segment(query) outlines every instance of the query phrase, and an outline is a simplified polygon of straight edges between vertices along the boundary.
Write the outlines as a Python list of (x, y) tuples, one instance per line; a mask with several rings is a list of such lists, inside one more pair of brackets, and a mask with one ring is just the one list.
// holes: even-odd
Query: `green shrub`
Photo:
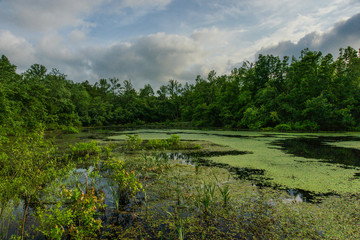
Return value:
[(182, 147), (180, 141), (180, 136), (176, 135), (171, 135), (171, 136), (168, 140), (167, 138), (168, 147), (171, 149), (177, 149)]
[(185, 147), (185, 146), (182, 145), (180, 141), (180, 136), (176, 135), (171, 135), (171, 137), (167, 139), (149, 139), (145, 146), (147, 149), (158, 150), (172, 150), (181, 149)]
[(138, 180), (134, 171), (126, 171), (124, 161), (113, 158), (105, 162), (105, 168), (110, 170), (109, 178), (111, 182), (112, 187), (111, 188), (114, 202), (115, 200), (115, 204), (119, 209), (120, 204), (125, 204), (129, 202), (129, 200), (135, 196), (135, 194), (143, 189), (142, 185), (139, 180)]
[(145, 121), (139, 120), (141, 119), (137, 119), (132, 123), (136, 126), (143, 125), (145, 125)]
[(279, 124), (273, 128), (277, 131), (291, 131), (292, 129), (290, 125), (286, 124)]
[(77, 128), (73, 126), (62, 126), (61, 129), (63, 133), (68, 134), (76, 134), (80, 132), (81, 131)]
[[(4, 137), (0, 137), (0, 220), (5, 211), (11, 203), (16, 202), (22, 199), (24, 203), (21, 213), (23, 216), (19, 227), (18, 238), (24, 239), (26, 222), (26, 217), (29, 213), (29, 208), (38, 198), (40, 201), (43, 194), (43, 190), (49, 183), (62, 176), (68, 171), (69, 165), (60, 158), (56, 158), (56, 149), (52, 142), (46, 140), (43, 129), (38, 129), (31, 133), (25, 134), (20, 134), (10, 142)], [(3, 233), (7, 229), (1, 229), (0, 236), (4, 236)]]
[(126, 143), (126, 147), (128, 151), (132, 151), (139, 150), (141, 149), (143, 140), (136, 134), (134, 135), (125, 135), (127, 136)]
[(50, 239), (61, 239), (64, 237), (71, 239), (97, 239), (98, 235), (102, 227), (102, 223), (101, 219), (97, 218), (97, 212), (104, 207), (103, 196), (98, 196), (94, 188), (89, 188), (85, 193), (76, 188), (68, 190), (63, 186), (58, 204), (49, 208), (38, 208), (36, 212), (39, 222), (37, 229), (40, 232)]
[(310, 120), (306, 120), (302, 122), (296, 122), (294, 125), (294, 130), (299, 131), (315, 131), (319, 130), (319, 126), (316, 122), (308, 121)]
[(71, 146), (71, 156), (74, 158), (86, 157), (99, 155), (101, 152), (102, 151), (100, 146), (99, 146), (98, 142), (94, 141), (90, 141), (92, 142), (84, 142), (76, 143), (75, 145)]
[(148, 141), (145, 146), (147, 149), (158, 150), (163, 150), (167, 149), (168, 145), (168, 142), (164, 139), (152, 139), (148, 140)]

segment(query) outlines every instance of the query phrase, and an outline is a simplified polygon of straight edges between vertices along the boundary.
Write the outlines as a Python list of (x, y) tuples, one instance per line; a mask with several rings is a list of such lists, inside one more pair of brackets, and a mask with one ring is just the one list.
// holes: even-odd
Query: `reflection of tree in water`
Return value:
[(325, 137), (313, 138), (308, 138), (300, 137), (302, 138), (287, 139), (283, 139), (275, 141), (272, 144), (280, 147), (286, 153), (305, 158), (321, 159), (327, 162), (337, 164), (341, 164), (349, 166), (360, 166), (360, 150), (356, 149), (350, 148), (337, 147), (326, 144), (326, 142), (346, 141), (350, 141), (359, 140), (358, 138), (340, 137), (333, 137), (329, 138)]

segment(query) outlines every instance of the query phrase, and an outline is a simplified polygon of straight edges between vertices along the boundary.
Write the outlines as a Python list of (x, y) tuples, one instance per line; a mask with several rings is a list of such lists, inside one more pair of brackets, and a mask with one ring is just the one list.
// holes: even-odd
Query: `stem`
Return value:
[(1, 219), (4, 212), (4, 210), (6, 206), (6, 202), (1, 202), (0, 207), (1, 208), (0, 213), (0, 219)]
[(29, 206), (31, 197), (28, 197), (25, 201), (25, 208), (23, 216), (22, 225), (22, 227), (21, 240), (25, 239), (24, 238), (25, 230), (25, 226), (26, 216)]

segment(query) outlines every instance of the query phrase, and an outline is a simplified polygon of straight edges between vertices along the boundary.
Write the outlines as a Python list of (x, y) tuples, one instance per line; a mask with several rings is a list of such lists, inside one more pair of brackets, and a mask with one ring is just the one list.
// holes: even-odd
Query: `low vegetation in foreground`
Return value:
[(1, 139), (0, 172), (0, 199), (1, 239), (28, 239), (35, 238), (60, 239), (358, 239), (360, 219), (359, 214), (360, 206), (358, 196), (336, 196), (328, 197), (317, 203), (305, 203), (289, 197), (286, 193), (268, 188), (258, 188), (248, 181), (235, 179), (227, 170), (214, 167), (207, 167), (196, 164), (196, 158), (191, 164), (169, 159), (169, 152), (200, 151), (212, 149), (201, 149), (200, 142), (180, 140), (178, 136), (174, 135), (167, 139), (146, 141), (135, 135), (127, 137), (126, 141), (98, 141), (74, 142), (69, 146), (65, 137), (60, 147), (44, 137), (43, 131), (36, 131), (31, 134), (20, 135), (15, 138), (8, 138), (3, 135)]

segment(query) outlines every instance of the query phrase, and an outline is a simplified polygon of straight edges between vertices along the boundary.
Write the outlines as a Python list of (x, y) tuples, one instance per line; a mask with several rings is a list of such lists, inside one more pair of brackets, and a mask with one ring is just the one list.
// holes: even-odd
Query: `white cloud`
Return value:
[(129, 79), (133, 80), (134, 85), (141, 88), (145, 82), (151, 82), (155, 86), (162, 85), (170, 79), (175, 78), (182, 80), (183, 76), (193, 64), (200, 63), (203, 53), (201, 46), (190, 38), (177, 35), (167, 35), (163, 33), (158, 33), (136, 39), (132, 42), (124, 43), (117, 43), (110, 47), (93, 49), (89, 52), (89, 59), (91, 59), (93, 70), (99, 77), (111, 77), (116, 76), (122, 79)]
[(142, 87), (144, 83), (151, 83), (155, 88), (171, 79), (193, 81), (198, 73), (204, 75), (213, 69), (221, 75), (244, 60), (252, 60), (255, 53), (260, 49), (282, 53), (299, 53), (302, 48), (337, 49), (339, 45), (344, 46), (356, 44), (360, 39), (358, 27), (360, 23), (356, 22), (351, 25), (355, 18), (351, 17), (360, 11), (360, 2), (356, 0), (296, 0), (292, 1), (282, 0), (222, 0), (195, 0), (191, 1), (171, 0), (54, 0), (0, 0), (0, 53), (8, 56), (11, 61), (22, 69), (36, 63), (44, 64), (48, 68), (56, 67), (75, 81), (83, 81), (87, 79), (93, 82), (101, 78), (116, 77), (123, 79), (131, 79), (136, 87)]
[(123, 0), (119, 2), (121, 7), (140, 8), (153, 8), (162, 9), (168, 5), (170, 2), (171, 4), (171, 0), (154, 0), (150, 1), (146, 0)]
[(69, 34), (69, 38), (72, 43), (75, 44), (79, 44), (77, 43), (82, 42), (86, 41), (86, 37), (89, 31), (85, 28), (81, 28), (83, 29), (75, 29)]
[(191, 38), (198, 42), (198, 44), (202, 46), (207, 55), (202, 60), (202, 67), (203, 71), (200, 73), (204, 75), (204, 71), (206, 68), (206, 74), (211, 70), (216, 70), (220, 74), (228, 72), (239, 60), (250, 56), (252, 53), (247, 53), (246, 46), (249, 45), (244, 38), (246, 31), (241, 29), (220, 29), (216, 27), (207, 28), (196, 30), (191, 34)]
[(85, 21), (84, 17), (90, 14), (95, 8), (105, 1), (105, 0), (45, 0), (4, 0), (0, 2), (0, 19), (11, 23), (21, 28), (39, 31), (45, 31), (56, 30), (61, 27), (68, 26), (74, 27), (83, 25), (84, 26), (91, 24)]
[(30, 43), (25, 39), (14, 35), (14, 34), (7, 30), (0, 30), (0, 55), (6, 55), (12, 63), (16, 63), (16, 64), (20, 69), (24, 69), (28, 67), (29, 67), (29, 61), (30, 63), (35, 61), (35, 50), (32, 45), (31, 43)]
[(323, 33), (319, 32), (314, 32), (304, 35), (299, 41), (295, 42), (290, 41), (290, 39), (286, 41), (282, 41), (275, 45), (264, 47), (257, 53), (270, 54), (282, 56), (298, 56), (303, 49), (308, 48), (311, 50), (321, 51), (325, 54), (330, 53), (336, 57), (338, 52), (339, 48), (346, 48), (348, 45), (356, 49), (360, 48), (360, 34), (359, 30), (360, 22), (360, 14), (358, 14), (353, 16), (346, 21), (342, 21), (337, 23), (334, 27), (327, 31)]
[(71, 45), (64, 41), (60, 34), (49, 34), (42, 38), (36, 45), (37, 49), (37, 53), (40, 57), (38, 58), (46, 60), (45, 59), (51, 60), (55, 62), (60, 61), (64, 62), (65, 61), (72, 61), (74, 58), (74, 54), (71, 49)]

